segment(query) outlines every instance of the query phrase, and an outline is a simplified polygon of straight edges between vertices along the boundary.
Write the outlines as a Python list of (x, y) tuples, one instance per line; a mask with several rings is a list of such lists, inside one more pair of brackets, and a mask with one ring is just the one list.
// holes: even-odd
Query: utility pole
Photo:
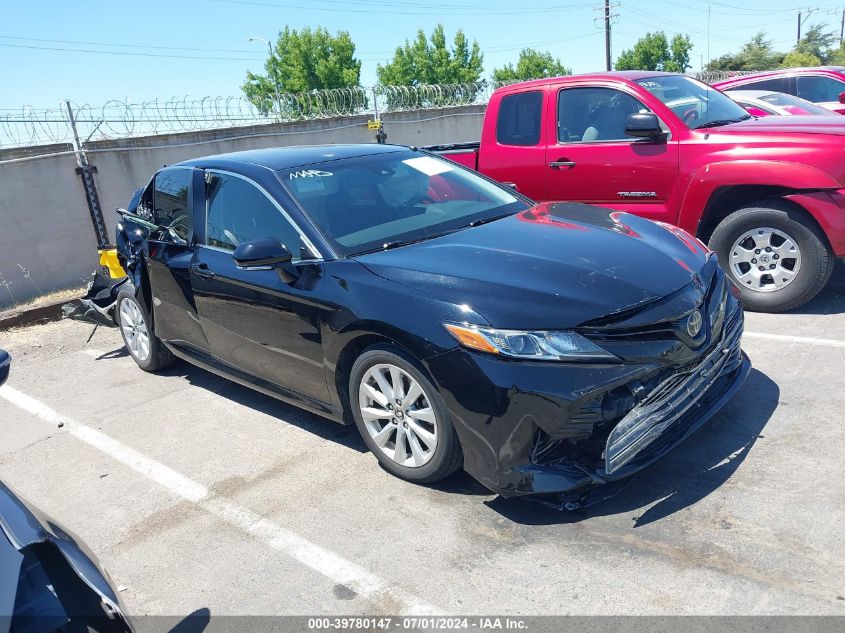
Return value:
[(843, 36), (845, 36), (845, 9), (843, 9), (842, 14), (840, 32), (840, 38), (839, 43), (841, 49), (843, 42)]
[(606, 71), (611, 71), (611, 35), (610, 4), (610, 0), (604, 0), (604, 14), (605, 38)]
[(65, 104), (73, 137), (73, 147), (77, 165), (76, 172), (81, 178), (88, 207), (99, 248), (106, 248), (109, 244), (108, 234), (103, 216), (93, 175), (97, 171), (95, 167), (90, 165), (79, 137), (76, 122), (69, 99)]
[[(800, 43), (801, 35), (801, 30), (803, 22), (807, 20), (810, 16), (816, 9), (808, 7), (805, 11), (798, 9), (797, 33), (796, 46)], [(804, 16), (802, 19), (802, 15)]]

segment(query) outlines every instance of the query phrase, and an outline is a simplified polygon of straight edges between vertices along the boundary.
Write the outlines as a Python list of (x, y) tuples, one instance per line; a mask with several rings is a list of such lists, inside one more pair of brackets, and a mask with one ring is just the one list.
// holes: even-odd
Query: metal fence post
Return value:
[(97, 171), (95, 166), (90, 166), (79, 137), (75, 119), (70, 101), (66, 101), (65, 105), (67, 110), (68, 120), (72, 131), (74, 152), (77, 164), (76, 172), (81, 178), (92, 223), (99, 248), (103, 248), (109, 245), (108, 234), (103, 216), (93, 175)]

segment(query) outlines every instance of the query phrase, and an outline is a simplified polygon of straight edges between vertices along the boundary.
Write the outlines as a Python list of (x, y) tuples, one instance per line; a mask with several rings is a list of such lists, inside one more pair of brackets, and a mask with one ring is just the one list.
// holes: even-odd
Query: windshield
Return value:
[(339, 255), (348, 256), (432, 238), (468, 226), (525, 210), (530, 206), (501, 186), (496, 185), (449, 161), (412, 151), (399, 151), (325, 162), (277, 172), (279, 179), (304, 209)]
[(751, 117), (740, 105), (716, 89), (689, 77), (678, 75), (668, 75), (645, 78), (636, 82), (663, 102), (691, 129), (716, 126), (747, 119)]
[(782, 93), (772, 93), (758, 97), (760, 100), (783, 108), (791, 114), (796, 115), (810, 114), (813, 115), (826, 115), (841, 116), (832, 111), (800, 98), (790, 95)]

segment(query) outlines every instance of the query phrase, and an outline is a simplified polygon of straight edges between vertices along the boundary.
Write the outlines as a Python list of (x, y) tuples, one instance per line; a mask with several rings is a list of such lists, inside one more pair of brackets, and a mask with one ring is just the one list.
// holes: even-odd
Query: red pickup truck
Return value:
[(720, 91), (686, 76), (666, 73), (632, 71), (551, 78), (511, 85), (495, 91), (486, 110), (481, 142), (426, 147), (511, 186), (535, 200), (567, 200), (594, 203), (676, 225), (709, 244), (742, 292), (746, 308), (760, 311), (782, 311), (797, 307), (813, 298), (829, 280), (836, 258), (845, 256), (845, 120), (832, 117), (771, 117), (755, 119)]

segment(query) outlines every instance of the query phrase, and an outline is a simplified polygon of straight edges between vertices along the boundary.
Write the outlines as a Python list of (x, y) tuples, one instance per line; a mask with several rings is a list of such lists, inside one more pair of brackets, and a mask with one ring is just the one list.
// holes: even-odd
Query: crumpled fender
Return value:
[(781, 187), (799, 190), (835, 190), (841, 188), (840, 183), (830, 175), (819, 169), (805, 164), (781, 161), (763, 160), (733, 160), (702, 165), (690, 175), (688, 187), (683, 199), (678, 225), (691, 233), (696, 234), (699, 223), (703, 218), (703, 212), (712, 194), (720, 187), (735, 185), (756, 185)]
[(47, 516), (34, 506), (12, 492), (4, 483), (0, 482), (0, 530), (19, 553), (31, 545), (48, 542), (57, 548), (81, 580), (97, 594), (111, 610), (120, 615), (127, 621), (124, 609), (116, 592), (94, 554), (88, 548), (81, 539)]

